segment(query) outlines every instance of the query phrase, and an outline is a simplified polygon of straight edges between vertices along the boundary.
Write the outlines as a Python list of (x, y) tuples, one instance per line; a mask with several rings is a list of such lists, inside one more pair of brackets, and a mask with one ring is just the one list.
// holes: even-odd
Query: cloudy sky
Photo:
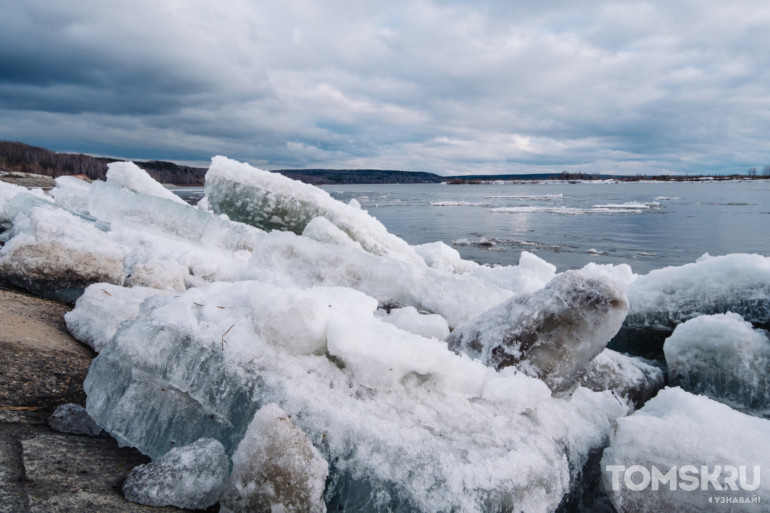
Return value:
[(460, 1), (284, 0), (277, 2), (238, 0), (0, 1), (0, 140), (16, 140), (61, 151), (206, 164), (213, 155), (222, 154), (269, 169), (319, 167), (425, 170), (445, 174), (581, 171), (629, 174), (745, 172), (748, 167), (770, 165), (770, 4), (765, 0), (560, 1)]

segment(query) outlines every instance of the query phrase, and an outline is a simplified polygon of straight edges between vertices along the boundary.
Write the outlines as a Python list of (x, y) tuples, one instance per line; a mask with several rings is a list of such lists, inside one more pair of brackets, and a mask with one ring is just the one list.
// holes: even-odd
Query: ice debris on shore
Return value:
[(125, 279), (124, 266), (125, 250), (105, 233), (87, 221), (67, 211), (58, 208), (22, 194), (14, 197), (5, 209), (19, 212), (13, 217), (13, 226), (10, 230), (9, 239), (0, 249), (0, 275), (11, 283), (41, 295), (64, 301), (74, 301), (88, 284), (96, 282), (123, 284)]
[(666, 377), (662, 367), (655, 362), (638, 357), (633, 357), (610, 349), (606, 349), (593, 359), (585, 374), (580, 379), (580, 385), (595, 391), (609, 390), (636, 408), (640, 407), (657, 394), (660, 389), (664, 387)]
[(217, 503), (225, 487), (229, 472), (230, 463), (221, 443), (213, 438), (202, 438), (193, 443), (172, 449), (160, 458), (147, 464), (135, 467), (128, 476), (122, 487), (126, 499), (136, 503), (152, 506), (170, 506), (193, 509), (205, 509)]
[(542, 289), (530, 295), (520, 295), (496, 306), (475, 319), (456, 328), (447, 339), (449, 349), (466, 354), (497, 370), (512, 366), (541, 379), (555, 392), (563, 392), (573, 388), (577, 381), (586, 371), (595, 357), (600, 354), (622, 324), (628, 310), (628, 302), (622, 290), (610, 281), (602, 278), (589, 278), (578, 271), (568, 271), (557, 276)]
[(256, 413), (233, 456), (233, 470), (221, 499), (221, 513), (246, 513), (260, 511), (280, 511), (286, 513), (326, 513), (326, 507), (323, 497), (328, 471), (328, 464), (304, 434), (278, 405), (272, 403), (264, 406)]
[[(204, 198), (196, 208), (175, 200), (129, 165), (116, 167), (107, 183), (60, 178), (50, 194), (0, 184), (0, 272), (3, 278), (24, 277), (23, 285), (42, 293), (67, 291), (79, 300), (66, 321), (73, 334), (99, 351), (87, 378), (88, 413), (123, 445), (133, 445), (156, 460), (175, 448), (211, 437), (221, 443), (225, 454), (254, 453), (265, 440), (245, 435), (250, 424), (270, 431), (255, 412), (273, 403), (296, 429), (296, 439), (308, 442), (329, 465), (322, 498), (331, 511), (505, 511), (552, 512), (584, 486), (585, 469), (605, 447), (619, 418), (618, 440), (622, 439), (623, 416), (656, 393), (664, 374), (656, 365), (603, 348), (625, 317), (626, 295), (635, 317), (620, 329), (671, 330), (686, 318), (675, 311), (682, 306), (689, 316), (733, 306), (755, 323), (767, 323), (768, 258), (755, 255), (728, 255), (639, 277), (627, 266), (589, 265), (579, 272), (556, 273), (554, 266), (524, 251), (517, 266), (488, 267), (462, 260), (456, 250), (440, 242), (413, 247), (384, 230), (381, 224), (356, 206), (339, 204), (320, 191), (224, 158), (214, 158)], [(451, 351), (442, 339), (460, 339), (476, 329), (479, 339), (495, 338), (488, 351), (504, 358), (482, 361)], [(38, 240), (53, 240), (54, 252), (9, 254), (17, 248), (30, 247)], [(488, 325), (497, 314), (508, 328)], [(114, 266), (115, 275), (99, 274), (104, 265)], [(708, 448), (718, 452), (720, 441), (708, 438)], [(36, 270), (41, 265), (54, 271), (42, 277)], [(76, 250), (86, 253), (83, 258), (66, 258)], [(303, 452), (300, 467), (314, 459)], [(257, 226), (235, 221), (241, 214)], [(655, 440), (670, 437), (662, 427)], [(525, 334), (515, 323), (527, 319)], [(663, 425), (678, 421), (667, 413)], [(270, 507), (285, 503), (274, 495)], [(722, 294), (715, 307), (712, 292)], [(268, 219), (260, 209), (273, 209)]]
[(728, 313), (697, 317), (677, 326), (673, 333), (666, 341), (663, 348), (669, 373), (669, 383), (696, 394), (702, 394), (735, 407), (745, 409), (770, 411), (770, 340), (765, 331), (755, 329), (738, 314)]
[(228, 218), (268, 230), (290, 231), (300, 235), (313, 218), (324, 217), (370, 253), (421, 266), (426, 264), (405, 241), (389, 233), (380, 222), (359, 208), (336, 201), (326, 192), (316, 187), (298, 182), (278, 174), (254, 168), (246, 164), (218, 156), (212, 159), (212, 163), (207, 173), (205, 189), (209, 207), (215, 212), (227, 214)]
[(609, 447), (605, 449), (601, 462), (603, 486), (618, 513), (661, 511), (672, 512), (691, 512), (715, 509), (722, 505), (730, 511), (764, 512), (770, 502), (770, 482), (766, 477), (770, 470), (770, 421), (746, 415), (708, 398), (691, 394), (679, 388), (666, 388), (639, 410), (627, 417), (619, 419)]

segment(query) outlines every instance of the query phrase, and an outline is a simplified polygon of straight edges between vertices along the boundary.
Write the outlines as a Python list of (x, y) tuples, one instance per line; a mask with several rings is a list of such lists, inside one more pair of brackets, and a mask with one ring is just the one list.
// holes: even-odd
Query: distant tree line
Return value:
[(353, 170), (318, 169), (304, 169), (302, 170), (279, 170), (275, 171), (287, 177), (307, 183), (319, 185), (330, 184), (365, 184), (388, 183), (440, 183), (447, 178), (432, 173), (389, 170), (361, 169)]
[[(92, 180), (105, 180), (108, 164), (119, 160), (81, 154), (59, 153), (46, 149), (17, 142), (10, 142), (0, 141), (0, 170), (13, 171), (39, 174), (55, 178), (64, 175), (83, 175)], [(206, 169), (179, 165), (170, 162), (158, 161), (133, 161), (136, 165), (145, 170), (158, 182), (187, 186), (203, 185)]]
[[(758, 175), (758, 169), (755, 167), (753, 167), (748, 169), (748, 176), (749, 176), (753, 177)], [(762, 168), (761, 175), (766, 176), (770, 177), (770, 166), (765, 166)]]

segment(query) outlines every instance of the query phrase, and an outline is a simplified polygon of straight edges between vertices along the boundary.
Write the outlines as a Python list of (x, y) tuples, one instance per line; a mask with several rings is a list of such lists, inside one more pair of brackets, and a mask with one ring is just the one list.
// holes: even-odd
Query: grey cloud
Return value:
[(268, 167), (396, 167), (444, 172), (523, 172), (580, 169), (614, 172), (730, 171), (770, 163), (770, 143), (763, 136), (770, 128), (770, 67), (765, 49), (770, 42), (770, 10), (759, 0), (664, 2), (561, 1), (544, 4), (517, 2), (312, 2), (305, 0), (281, 2), (96, 2), (56, 3), (32, 1), (9, 4), (0, 23), (0, 137), (48, 145), (53, 148), (139, 157), (202, 160), (219, 152)]

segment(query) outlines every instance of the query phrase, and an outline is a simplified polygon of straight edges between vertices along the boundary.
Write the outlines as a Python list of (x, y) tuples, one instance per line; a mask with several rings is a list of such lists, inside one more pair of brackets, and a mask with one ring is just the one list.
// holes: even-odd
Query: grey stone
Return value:
[(102, 432), (102, 428), (95, 423), (93, 419), (89, 416), (85, 408), (79, 405), (70, 403), (58, 406), (48, 421), (51, 428), (63, 433), (67, 433), (94, 436), (98, 435)]

